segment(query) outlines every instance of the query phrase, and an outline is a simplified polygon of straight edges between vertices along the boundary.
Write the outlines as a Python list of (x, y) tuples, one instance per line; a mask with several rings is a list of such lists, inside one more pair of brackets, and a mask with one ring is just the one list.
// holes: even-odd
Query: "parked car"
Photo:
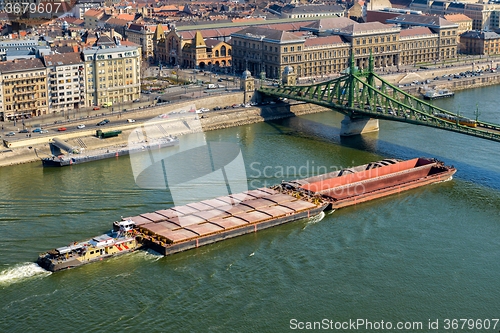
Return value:
[(105, 119), (96, 124), (96, 126), (102, 126), (110, 122), (108, 119)]
[(99, 106), (95, 106), (94, 105), (93, 110), (100, 110), (100, 107)]
[(127, 119), (127, 122), (130, 123), (134, 123), (135, 121), (135, 119)]
[(6, 134), (4, 135), (7, 136), (15, 136), (15, 132), (11, 132), (13, 131), (9, 132)]
[(29, 133), (29, 130), (27, 129), (23, 129), (18, 132), (20, 133)]
[(85, 124), (79, 124), (78, 126), (77, 124), (77, 129), (80, 129), (85, 128)]
[(68, 129), (65, 127), (61, 127), (56, 130), (58, 131), (65, 131)]
[(133, 102), (135, 103), (136, 102), (140, 102), (140, 99), (134, 99)]

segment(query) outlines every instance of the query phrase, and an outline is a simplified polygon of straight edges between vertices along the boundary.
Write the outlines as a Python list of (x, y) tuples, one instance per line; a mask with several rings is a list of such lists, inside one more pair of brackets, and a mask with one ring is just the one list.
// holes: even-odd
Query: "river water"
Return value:
[[(381, 121), (379, 133), (340, 139), (338, 133), (342, 116), (333, 111), (279, 121), (251, 125), (204, 133), (207, 141), (233, 142), (240, 146), (250, 188), (259, 187), (314, 174), (329, 168), (347, 167), (385, 158), (437, 157), (459, 169), (453, 180), (336, 211), (314, 219), (300, 221), (167, 257), (143, 251), (61, 272), (49, 274), (32, 263), (40, 252), (105, 232), (119, 218), (169, 207), (173, 204), (169, 190), (140, 188), (135, 182), (129, 158), (111, 159), (59, 169), (42, 169), (39, 163), (0, 168), (0, 332), (90, 332), (119, 331), (138, 332), (282, 332), (314, 322), (337, 326), (349, 321), (365, 320), (365, 324), (349, 331), (376, 331), (368, 325), (392, 325), (391, 332), (403, 331), (396, 328), (398, 322), (411, 326), (414, 332), (452, 332), (445, 327), (453, 319), (489, 319), (490, 330), (479, 330), (476, 325), (462, 327), (462, 321), (454, 332), (498, 332), (500, 323), (493, 330), (494, 319), (499, 317), (500, 276), (500, 154), (499, 143), (419, 126)], [(456, 93), (454, 98), (434, 103), (472, 118), (478, 102), (482, 120), (499, 123), (497, 86)]]

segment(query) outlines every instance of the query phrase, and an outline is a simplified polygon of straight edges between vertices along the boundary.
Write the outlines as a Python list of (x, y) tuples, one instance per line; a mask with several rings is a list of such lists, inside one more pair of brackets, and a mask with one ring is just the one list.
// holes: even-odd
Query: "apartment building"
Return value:
[(473, 20), (467, 16), (463, 14), (447, 14), (449, 15), (444, 15), (444, 18), (448, 21), (454, 23), (458, 25), (457, 34), (460, 35), (465, 32), (468, 31), (473, 30)]
[(464, 33), (460, 36), (460, 40), (463, 48), (463, 53), (469, 54), (480, 55), (500, 55), (500, 35), (494, 32), (474, 31), (469, 31)]
[(69, 111), (78, 109), (85, 106), (85, 89), (84, 63), (81, 57), (80, 53), (65, 53), (63, 54), (56, 54), (44, 57), (43, 60), (47, 69), (49, 81), (48, 83), (49, 101), (49, 107), (51, 112), (64, 113), (69, 117)]
[(89, 30), (94, 30), (98, 28), (98, 25), (101, 18), (105, 15), (104, 10), (97, 8), (98, 9), (91, 8), (86, 11), (83, 15), (84, 23), (85, 28)]
[[(125, 102), (129, 102), (140, 98), (140, 73), (141, 59), (140, 48), (136, 46), (123, 45), (117, 44), (113, 45), (111, 40), (106, 36), (102, 36), (95, 46), (83, 50), (85, 81), (85, 96), (86, 106), (99, 105), (107, 105)], [(108, 41), (104, 41), (107, 37)]]
[(50, 46), (45, 42), (39, 41), (35, 39), (16, 39), (14, 40), (4, 40), (0, 42), (0, 59), (3, 61), (7, 60), (22, 59), (26, 59), (31, 58), (40, 57), (45, 54), (50, 54)]
[(41, 59), (34, 58), (32, 59), (17, 59), (10, 61), (0, 62), (0, 87), (2, 104), (0, 107), (0, 121), (19, 119), (25, 119), (46, 114), (49, 112), (48, 105), (47, 71)]
[(142, 50), (142, 55), (143, 59), (152, 62), (154, 59), (154, 40), (155, 32), (157, 27), (154, 25), (150, 25), (133, 23), (129, 24), (127, 28), (125, 28), (125, 34), (128, 40), (136, 44), (141, 46)]
[(491, 30), (498, 29), (500, 23), (499, 19), (500, 15), (500, 4), (483, 2), (473, 3), (465, 1), (452, 1), (430, 0), (413, 0), (409, 7), (412, 10), (422, 11), (424, 13), (434, 15), (463, 14), (472, 19), (472, 30)]

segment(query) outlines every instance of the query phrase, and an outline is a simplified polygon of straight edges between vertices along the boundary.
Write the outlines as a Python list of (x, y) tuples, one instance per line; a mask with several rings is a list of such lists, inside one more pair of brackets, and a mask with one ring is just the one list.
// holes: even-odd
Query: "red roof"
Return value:
[(124, 14), (120, 14), (116, 16), (117, 19), (129, 21), (133, 21), (135, 19), (135, 15), (134, 14), (130, 14), (122, 13)]
[(84, 13), (84, 17), (97, 17), (103, 14), (103, 12), (102, 10), (94, 9), (89, 9)]
[(341, 37), (337, 35), (334, 35), (325, 37), (310, 38), (306, 39), (304, 45), (306, 47), (314, 46), (319, 45), (327, 45), (344, 43)]
[(423, 35), (432, 35), (433, 33), (429, 28), (425, 27), (415, 27), (417, 28), (405, 29), (401, 30), (400, 33), (400, 37), (420, 36)]

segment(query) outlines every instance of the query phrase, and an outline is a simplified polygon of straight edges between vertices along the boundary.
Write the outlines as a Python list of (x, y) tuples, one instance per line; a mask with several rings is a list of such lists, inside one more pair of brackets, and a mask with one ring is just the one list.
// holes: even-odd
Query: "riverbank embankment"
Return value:
[[(135, 112), (129, 113), (129, 117), (141, 118), (135, 123), (127, 123), (118, 114), (110, 117), (110, 124), (105, 127), (96, 127), (94, 123), (90, 124), (84, 129), (78, 131), (74, 130), (60, 133), (54, 132), (28, 138), (19, 138), (12, 140), (4, 140), (4, 146), (0, 151), (0, 166), (6, 166), (39, 161), (44, 157), (51, 156), (50, 142), (55, 136), (72, 146), (89, 150), (113, 148), (127, 144), (130, 133), (143, 123), (153, 124), (161, 130), (155, 132), (160, 136), (168, 135), (179, 136), (191, 133), (196, 130), (190, 128), (177, 119), (174, 115), (182, 114), (199, 119), (203, 131), (215, 130), (302, 115), (320, 112), (328, 111), (329, 109), (311, 104), (301, 103), (282, 103), (245, 108), (241, 107), (205, 112), (202, 116), (189, 111), (197, 107), (204, 107), (212, 109), (222, 103), (230, 105), (243, 103), (243, 93), (227, 94), (222, 102), (220, 97), (210, 97), (174, 104), (169, 104)], [(100, 139), (95, 136), (96, 129), (101, 129), (106, 131), (120, 130), (123, 132), (119, 136), (105, 139)], [(161, 116), (170, 114), (170, 118), (162, 118)]]

